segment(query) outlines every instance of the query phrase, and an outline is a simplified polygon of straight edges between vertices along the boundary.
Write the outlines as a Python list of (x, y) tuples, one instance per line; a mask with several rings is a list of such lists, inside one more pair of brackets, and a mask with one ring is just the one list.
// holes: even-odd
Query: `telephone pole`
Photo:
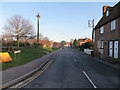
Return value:
[(88, 27), (91, 28), (92, 28), (92, 41), (94, 41), (94, 19), (92, 20), (88, 20)]
[(36, 15), (37, 19), (37, 42), (39, 45), (39, 27), (40, 17), (39, 13)]

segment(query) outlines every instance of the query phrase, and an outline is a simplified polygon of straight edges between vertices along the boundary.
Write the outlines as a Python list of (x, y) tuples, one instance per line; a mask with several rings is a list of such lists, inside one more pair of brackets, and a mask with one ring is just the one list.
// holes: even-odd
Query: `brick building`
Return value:
[(84, 38), (79, 38), (78, 41), (78, 45), (82, 45), (86, 39)]
[(80, 46), (85, 43), (87, 42), (91, 42), (92, 40), (89, 38), (79, 38), (78, 41), (78, 45), (80, 45)]
[(51, 48), (61, 48), (61, 42), (53, 42), (53, 47)]
[(102, 17), (95, 27), (95, 43), (94, 52), (95, 56), (98, 56), (103, 59), (110, 60), (115, 60), (119, 61), (120, 59), (120, 2), (119, 2), (114, 6), (113, 7), (107, 6), (103, 6), (103, 15)]

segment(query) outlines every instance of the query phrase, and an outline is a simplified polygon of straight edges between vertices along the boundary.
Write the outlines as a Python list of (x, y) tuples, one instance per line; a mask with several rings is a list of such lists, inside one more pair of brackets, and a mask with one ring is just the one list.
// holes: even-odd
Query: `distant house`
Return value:
[(120, 59), (120, 2), (119, 2), (114, 6), (113, 7), (107, 6), (103, 6), (103, 15), (102, 17), (95, 27), (95, 45), (94, 50), (95, 56), (99, 56), (101, 58), (106, 59), (110, 58), (111, 59)]
[(39, 40), (39, 43), (42, 44), (43, 48), (47, 47), (51, 47), (51, 42), (49, 41), (43, 40)]
[(91, 42), (92, 40), (90, 38), (86, 38), (84, 42)]
[(67, 47), (71, 46), (70, 45), (69, 41), (68, 43), (67, 41), (65, 45), (63, 46)]
[(93, 41), (89, 38), (80, 38), (79, 40), (78, 38), (78, 43), (80, 46), (85, 43), (88, 42)]
[(35, 39), (30, 39), (26, 41), (29, 42), (32, 46), (32, 44), (36, 43), (37, 40)]
[(85, 40), (84, 38), (79, 38), (78, 41), (78, 45), (82, 45)]
[(53, 42), (53, 47), (51, 48), (60, 48), (61, 47), (61, 43), (59, 42)]
[(51, 40), (49, 45), (52, 47), (53, 47), (53, 40), (52, 42)]
[(12, 35), (1, 35), (1, 42), (4, 43), (9, 43), (13, 41), (14, 39)]
[[(42, 48), (49, 47), (53, 47), (53, 42), (51, 41), (43, 40), (39, 40), (39, 44), (40, 44), (44, 47)], [(37, 40), (35, 39), (29, 39), (27, 40), (19, 40), (19, 42), (24, 42), (22, 43), (28, 42), (32, 45), (35, 43), (37, 43)]]

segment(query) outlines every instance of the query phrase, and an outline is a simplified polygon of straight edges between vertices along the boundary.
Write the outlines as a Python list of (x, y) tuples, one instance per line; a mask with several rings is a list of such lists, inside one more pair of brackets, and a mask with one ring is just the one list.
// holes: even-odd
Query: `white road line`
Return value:
[(9, 82), (6, 84), (2, 85), (4, 89), (4, 86), (8, 85), (10, 85), (8, 84), (16, 81), (22, 78), (23, 78), (28, 75), (34, 72), (41, 67), (44, 63), (42, 64), (36, 69), (28, 73), (23, 76), (20, 77), (14, 80)]
[(40, 75), (47, 69), (52, 62), (53, 60), (49, 63), (49, 65), (48, 65), (43, 69), (45, 70), (40, 71), (34, 76), (30, 79), (32, 80), (30, 80), (26, 83), (17, 87), (18, 88), (20, 88), (26, 85), (32, 81)]
[(76, 62), (77, 62), (75, 58), (74, 60)]
[(92, 85), (93, 85), (94, 88), (97, 88), (95, 85), (86, 73), (87, 72), (83, 71), (84, 74)]

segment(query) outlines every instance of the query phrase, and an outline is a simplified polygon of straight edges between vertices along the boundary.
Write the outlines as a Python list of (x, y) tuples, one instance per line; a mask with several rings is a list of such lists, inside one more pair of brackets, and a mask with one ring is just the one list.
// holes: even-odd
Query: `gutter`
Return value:
[[(21, 82), (22, 82), (27, 79), (33, 76), (38, 72), (43, 70), (44, 67), (48, 64), (50, 63), (48, 62), (52, 62), (51, 61), (53, 57), (54, 56), (51, 57), (40, 65), (39, 67), (32, 71), (26, 74), (25, 75), (18, 78), (9, 82), (5, 84), (1, 85), (0, 86), (2, 89), (6, 89), (10, 88), (15, 85)], [(16, 86), (16, 88), (17, 88), (17, 87)]]

